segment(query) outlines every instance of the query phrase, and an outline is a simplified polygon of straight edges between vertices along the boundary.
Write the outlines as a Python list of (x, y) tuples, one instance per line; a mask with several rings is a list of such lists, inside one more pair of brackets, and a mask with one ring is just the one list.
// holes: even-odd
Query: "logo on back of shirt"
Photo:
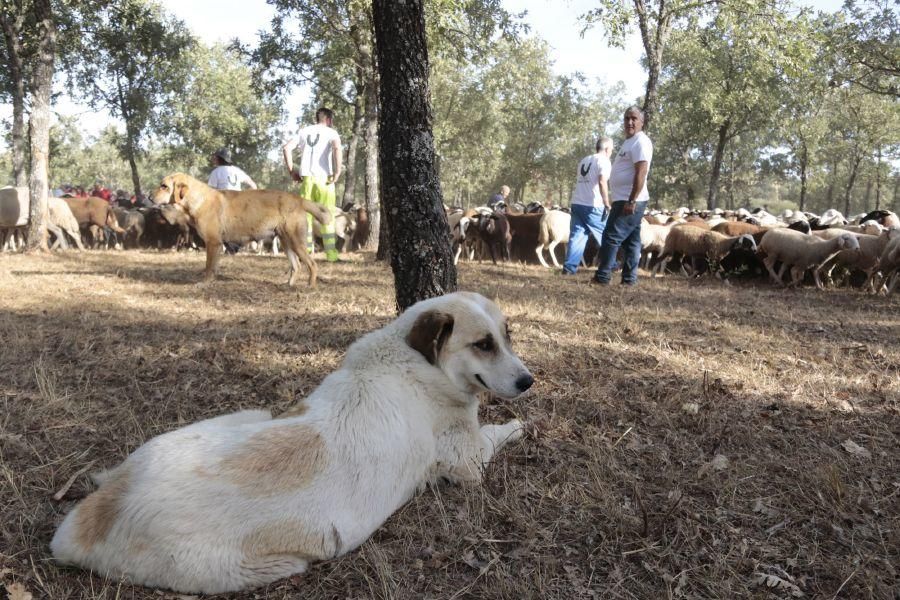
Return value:
[(306, 138), (307, 145), (311, 148), (310, 159), (310, 168), (313, 169), (314, 159), (314, 149), (318, 142), (321, 134), (317, 133), (314, 139), (308, 134)]
[(230, 188), (238, 185), (238, 176), (235, 174), (229, 174), (228, 177), (228, 185)]
[(590, 164), (587, 162), (583, 162), (580, 166), (579, 170), (582, 177), (586, 177), (588, 174), (590, 170)]

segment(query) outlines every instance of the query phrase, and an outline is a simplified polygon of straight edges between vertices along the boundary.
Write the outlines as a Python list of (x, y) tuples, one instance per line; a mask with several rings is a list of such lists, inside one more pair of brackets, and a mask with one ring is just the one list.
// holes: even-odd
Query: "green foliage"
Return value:
[[(160, 120), (160, 110), (179, 90), (181, 82), (182, 54), (193, 46), (194, 40), (182, 22), (164, 13), (160, 5), (149, 0), (117, 0), (97, 6), (87, 6), (83, 15), (82, 36), (75, 42), (79, 59), (70, 64), (70, 86), (95, 108), (103, 107), (124, 121), (127, 133), (121, 139), (120, 152), (123, 158), (134, 161), (140, 153), (144, 138)], [(138, 185), (138, 173), (133, 170), (132, 178)]]
[[(122, 134), (118, 132), (114, 126), (108, 126), (95, 138), (86, 138), (77, 125), (77, 120), (72, 117), (62, 117), (57, 124), (51, 127), (50, 136), (50, 183), (51, 189), (67, 184), (84, 187), (88, 189), (97, 184), (113, 189), (124, 189), (133, 192), (129, 164), (118, 155)], [(168, 170), (168, 161), (164, 159), (163, 152), (157, 148), (150, 148), (139, 160), (138, 166), (150, 181), (159, 181)]]
[(623, 101), (621, 88), (617, 86), (593, 93), (580, 77), (559, 77), (553, 74), (547, 43), (533, 39), (524, 39), (517, 42), (501, 41), (490, 50), (477, 65), (446, 56), (433, 62), (431, 83), (435, 115), (434, 133), (440, 162), (440, 173), (446, 202), (467, 205), (483, 204), (503, 184), (511, 186), (514, 200), (546, 200), (567, 204), (575, 166), (580, 158), (591, 152), (597, 137), (617, 122)]
[(235, 51), (219, 45), (208, 47), (202, 44), (197, 44), (184, 55), (185, 68), (177, 92), (165, 106), (162, 120), (163, 130), (167, 132), (167, 159), (173, 167), (199, 176), (208, 172), (210, 156), (218, 147), (226, 146), (231, 150), (236, 163), (254, 178), (266, 161), (266, 155), (280, 146), (281, 137), (275, 130), (282, 117), (280, 103), (254, 86), (251, 70)]
[(896, 0), (846, 0), (843, 11), (838, 15), (828, 33), (828, 47), (836, 58), (832, 85), (840, 85), (845, 82), (860, 87), (866, 91), (889, 96), (895, 98), (900, 97), (900, 2)]

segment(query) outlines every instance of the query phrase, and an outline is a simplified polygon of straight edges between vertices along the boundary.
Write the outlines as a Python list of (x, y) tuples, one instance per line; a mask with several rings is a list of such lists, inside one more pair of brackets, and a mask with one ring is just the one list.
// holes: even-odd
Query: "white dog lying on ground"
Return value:
[(142, 445), (119, 466), (99, 475), (100, 488), (77, 505), (66, 517), (50, 544), (55, 559), (139, 584), (191, 593), (215, 593), (248, 589), (305, 571), (311, 561), (330, 559), (356, 549), (423, 485), (440, 477), (457, 482), (480, 482), (483, 468), (501, 446), (522, 436), (523, 424), (516, 419), (501, 425), (479, 425), (477, 392), (486, 391), (512, 399), (532, 386), (533, 377), (511, 349), (506, 321), (495, 304), (481, 295), (461, 292), (419, 302), (386, 327), (368, 334), (350, 346), (340, 369), (328, 376), (309, 398), (281, 418), (272, 419), (268, 411), (248, 410), (202, 421), (159, 436)]

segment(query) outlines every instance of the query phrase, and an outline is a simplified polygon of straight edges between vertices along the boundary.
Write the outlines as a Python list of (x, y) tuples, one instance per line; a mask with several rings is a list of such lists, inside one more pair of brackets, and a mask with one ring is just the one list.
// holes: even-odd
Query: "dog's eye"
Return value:
[(492, 337), (488, 336), (472, 344), (473, 347), (481, 351), (486, 352), (490, 352), (494, 350), (494, 341)]

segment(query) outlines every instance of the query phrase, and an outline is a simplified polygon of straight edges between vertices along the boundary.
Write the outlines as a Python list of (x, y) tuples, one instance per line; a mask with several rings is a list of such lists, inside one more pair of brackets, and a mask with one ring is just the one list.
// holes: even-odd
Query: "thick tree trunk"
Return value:
[(377, 236), (372, 235), (370, 239), (378, 239), (378, 244), (376, 254), (376, 260), (381, 261), (391, 261), (389, 232), (383, 204), (378, 206), (377, 212), (380, 220), (380, 228)]
[[(359, 241), (363, 250), (377, 250), (377, 256), (383, 259), (381, 241), (382, 211), (380, 207), (379, 194), (379, 168), (378, 113), (378, 81), (377, 74), (372, 71), (366, 86), (366, 111), (365, 134), (366, 155), (365, 168), (365, 205), (369, 218), (368, 238)], [(389, 250), (385, 244), (384, 251)]]
[(27, 232), (26, 251), (47, 250), (47, 231), (49, 183), (48, 163), (49, 153), (50, 104), (56, 45), (56, 30), (52, 14), (50, 0), (34, 0), (32, 10), (40, 32), (32, 80), (32, 104), (30, 116), (31, 171), (29, 181), (30, 208)]
[(722, 167), (724, 153), (728, 139), (728, 131), (730, 126), (730, 122), (726, 121), (719, 127), (718, 134), (718, 139), (713, 158), (713, 163), (710, 178), (707, 204), (709, 210), (715, 209), (717, 205), (718, 186)]
[(648, 56), (648, 77), (646, 86), (644, 103), (642, 108), (645, 118), (643, 130), (647, 131), (651, 122), (654, 118), (657, 110), (657, 91), (661, 60), (661, 51), (658, 55), (654, 52)]
[(24, 187), (28, 185), (27, 172), (25, 168), (26, 156), (25, 146), (26, 142), (25, 127), (25, 75), (22, 62), (22, 44), (20, 32), (21, 26), (21, 19), (14, 20), (13, 15), (8, 13), (0, 13), (0, 24), (2, 28), (7, 50), (7, 66), (9, 71), (10, 87), (9, 91), (12, 99), (13, 117), (11, 133), (11, 144), (13, 176), (16, 187)]
[(134, 187), (134, 192), (137, 197), (141, 196), (141, 191), (140, 179), (136, 159), (136, 145), (135, 136), (126, 124), (126, 157), (130, 167), (133, 185)]
[(799, 209), (801, 212), (805, 211), (807, 192), (808, 164), (808, 150), (807, 146), (804, 142), (801, 147), (800, 160), (800, 181), (801, 185), (799, 203)]
[(381, 172), (381, 198), (390, 235), (391, 263), (395, 278), (395, 291), (400, 311), (420, 300), (455, 291), (457, 284), (457, 275), (451, 252), (448, 223), (443, 208), (442, 194), (435, 166), (435, 155), (428, 82), (429, 64), (426, 41), (423, 0), (373, 0), (377, 61), (380, 75), (379, 96), (379, 153)]

